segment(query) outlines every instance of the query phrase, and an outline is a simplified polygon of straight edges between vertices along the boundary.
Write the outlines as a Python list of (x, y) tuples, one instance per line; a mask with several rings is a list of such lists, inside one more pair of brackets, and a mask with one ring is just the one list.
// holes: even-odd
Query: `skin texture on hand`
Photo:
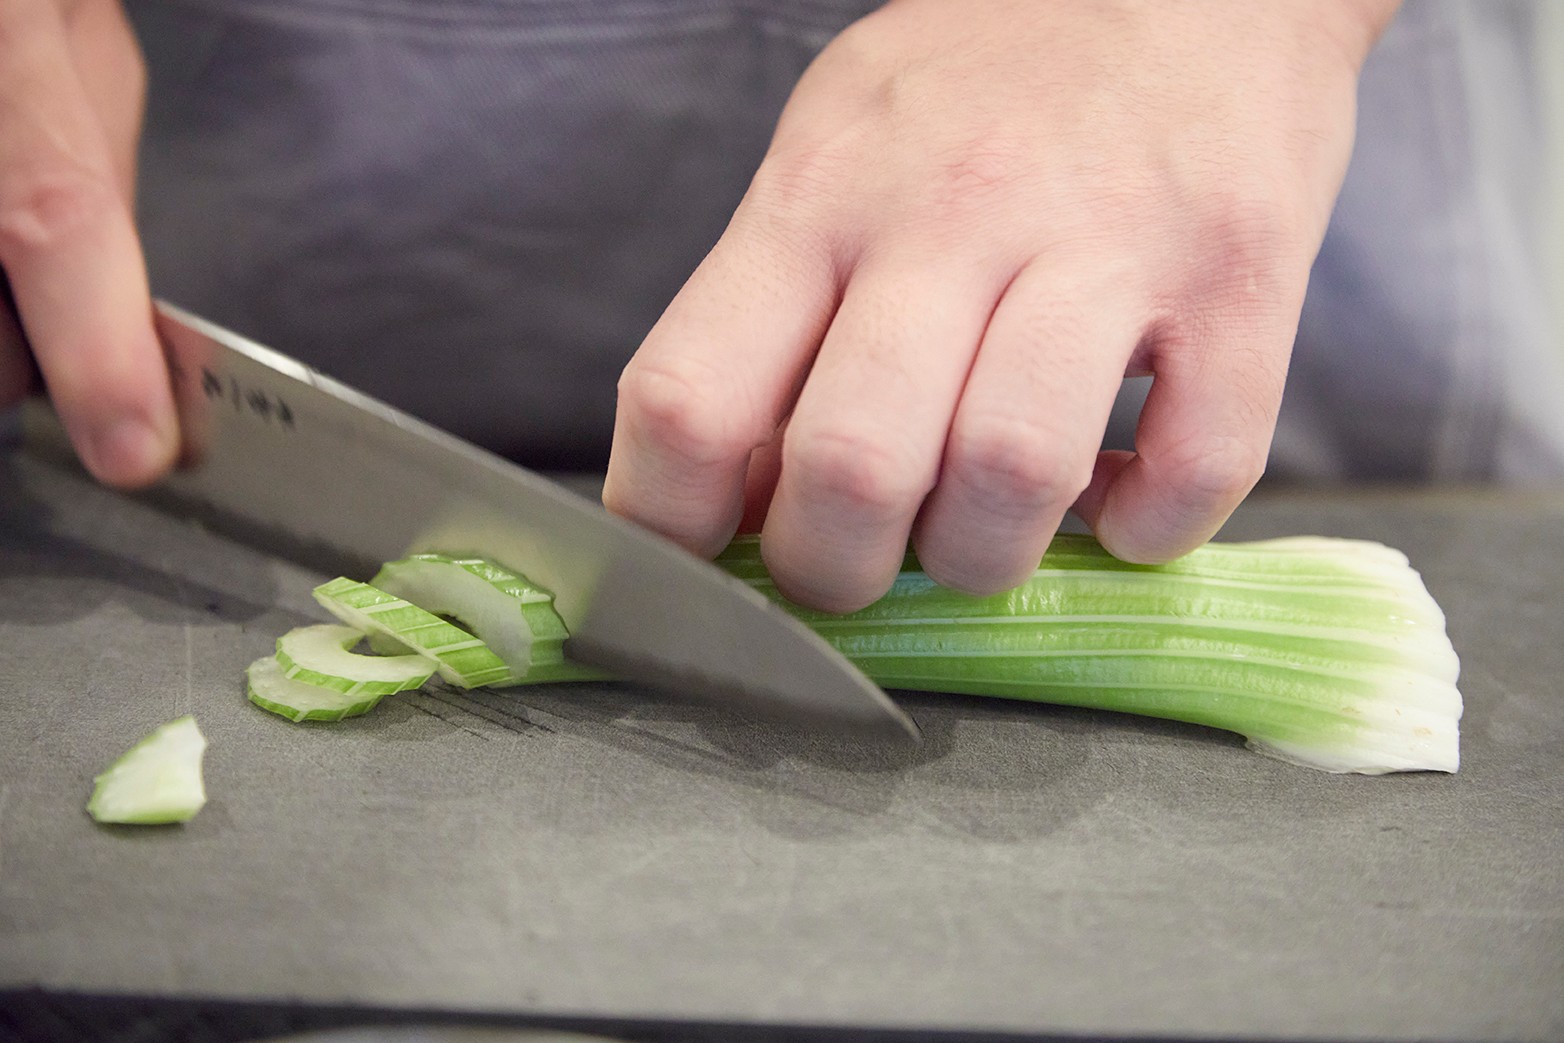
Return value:
[[(175, 458), (178, 436), (166, 366), (154, 329), (146, 271), (132, 217), (135, 152), (146, 84), (141, 55), (117, 0), (9, 0), (0, 6), (0, 259), (45, 385), (86, 467), (101, 480), (119, 486), (141, 486), (164, 474)], [(0, 407), (13, 404), (32, 390), (32, 368), (14, 330), (0, 330)]]
[[(767, 156), (723, 237), (671, 304), (624, 372), (604, 504), (704, 555), (718, 551), (740, 525), (761, 522), (763, 555), (785, 595), (816, 608), (848, 612), (887, 590), (910, 538), (928, 572), (946, 585), (980, 594), (1009, 588), (1029, 574), (1071, 505), (1112, 552), (1133, 562), (1167, 561), (1207, 541), (1262, 475), (1308, 276), (1351, 153), (1358, 68), (1395, 7), (1387, 2), (1213, 0), (1201, 3), (895, 0), (839, 35), (806, 72), (786, 107)], [(1132, 453), (1098, 453), (1113, 401), (1124, 376), (1154, 376)]]

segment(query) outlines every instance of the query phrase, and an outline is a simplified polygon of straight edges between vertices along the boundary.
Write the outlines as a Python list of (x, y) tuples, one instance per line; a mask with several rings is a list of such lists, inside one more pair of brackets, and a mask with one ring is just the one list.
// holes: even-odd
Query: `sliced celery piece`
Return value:
[(755, 538), (738, 538), (717, 560), (721, 566), (784, 606), (885, 687), (1035, 700), (1175, 719), (1238, 732), (1261, 752), (1328, 771), (1374, 773), (1410, 770), (1456, 771), (1462, 701), (1456, 683), (1460, 663), (1446, 633), (1444, 615), (1403, 554), (1377, 543), (1320, 537), (1210, 544), (1166, 566), (1140, 566), (1116, 560), (1089, 536), (1056, 537), (1033, 576), (1014, 592), (974, 598), (936, 586), (910, 554), (890, 593), (866, 609), (841, 617), (810, 611), (785, 603), (766, 573)]
[(202, 759), (207, 744), (193, 717), (186, 715), (162, 725), (128, 750), (95, 779), (94, 790), (85, 808), (97, 822), (128, 824), (166, 824), (188, 821), (204, 806), (206, 799), (202, 775)]
[(379, 703), (386, 693), (344, 690), (315, 685), (289, 676), (276, 656), (267, 656), (252, 662), (245, 673), (248, 700), (265, 709), (295, 722), (312, 721), (337, 721), (367, 712)]
[(386, 656), (357, 654), (349, 650), (364, 637), (363, 632), (350, 626), (335, 624), (317, 624), (296, 628), (283, 635), (276, 643), (276, 658), (284, 678), (310, 686), (334, 690), (350, 697), (388, 695), (420, 686), (435, 673), (435, 664), (428, 658), (414, 654)]
[[(515, 572), (487, 559), (451, 557), (427, 552), (385, 564), (369, 584), (439, 616), (454, 619), (481, 640), (521, 679), (537, 668), (541, 677), (564, 662), (563, 642), (567, 634), (566, 626), (554, 608), (552, 595)], [(388, 651), (391, 646), (377, 642), (376, 646)]]
[(431, 660), (442, 678), (462, 688), (511, 684), (518, 680), (514, 671), (482, 641), (467, 631), (423, 608), (368, 584), (341, 577), (315, 588), (313, 595), (321, 605), (345, 623), (367, 633), (382, 635)]

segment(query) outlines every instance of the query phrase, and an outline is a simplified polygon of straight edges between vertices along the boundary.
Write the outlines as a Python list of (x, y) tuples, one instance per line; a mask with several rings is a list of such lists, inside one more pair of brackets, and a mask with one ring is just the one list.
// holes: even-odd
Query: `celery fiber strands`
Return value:
[(1166, 566), (1131, 565), (1113, 558), (1090, 536), (1059, 535), (1028, 582), (1010, 593), (988, 597), (965, 596), (934, 585), (910, 555), (891, 592), (872, 606), (843, 617), (811, 612), (783, 602), (765, 571), (755, 538), (739, 538), (717, 560), (722, 567), (782, 604), (884, 687), (1025, 699), (1172, 719), (1239, 732), (1253, 748), (1286, 760), (1333, 772), (1454, 771), (1458, 768), (1459, 660), (1446, 634), (1444, 615), (1403, 553), (1373, 542), (1322, 537), (1295, 537), (1245, 543), (1212, 543)]

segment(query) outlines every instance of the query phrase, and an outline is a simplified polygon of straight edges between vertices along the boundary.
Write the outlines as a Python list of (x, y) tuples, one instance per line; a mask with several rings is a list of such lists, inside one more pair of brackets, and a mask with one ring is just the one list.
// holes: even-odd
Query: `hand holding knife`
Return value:
[[(156, 324), (168, 357), (181, 424), (183, 466), (152, 490), (157, 503), (275, 548), (310, 548), (314, 559), (339, 562), (342, 572), (371, 570), (382, 561), (425, 550), (481, 555), (502, 562), (551, 590), (571, 633), (567, 654), (624, 678), (701, 697), (759, 715), (882, 737), (917, 737), (916, 726), (883, 692), (815, 634), (720, 569), (549, 481), (325, 377), (304, 365), (167, 303), (156, 304)], [(59, 449), (65, 437), (45, 404), (26, 402), (29, 445)]]

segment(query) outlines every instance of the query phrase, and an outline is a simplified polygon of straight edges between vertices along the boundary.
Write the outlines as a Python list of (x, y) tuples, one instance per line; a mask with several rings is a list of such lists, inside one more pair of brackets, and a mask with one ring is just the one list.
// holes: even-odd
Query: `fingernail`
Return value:
[(114, 484), (140, 484), (152, 480), (161, 470), (168, 455), (168, 440), (145, 419), (138, 417), (122, 417), (98, 428), (91, 434), (89, 467), (99, 479)]

